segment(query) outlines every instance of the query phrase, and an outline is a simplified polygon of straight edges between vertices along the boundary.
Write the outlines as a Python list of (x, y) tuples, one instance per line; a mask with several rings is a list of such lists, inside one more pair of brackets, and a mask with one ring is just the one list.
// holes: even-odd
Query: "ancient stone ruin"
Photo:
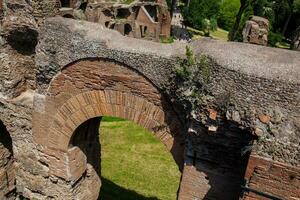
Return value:
[(260, 17), (256, 16), (252, 16), (246, 23), (244, 28), (243, 31), (243, 42), (267, 46), (268, 42), (269, 22), (267, 19)]
[(55, 4), (49, 4), (50, 0), (39, 1), (6, 0), (1, 25), (0, 72), (0, 199), (9, 200), (21, 199), (94, 200), (98, 198), (101, 185), (100, 147), (98, 130), (102, 116), (113, 116), (128, 119), (151, 131), (167, 148), (182, 175), (177, 195), (179, 200), (221, 199), (228, 200), (242, 200), (265, 199), (267, 195), (279, 199), (295, 200), (300, 198), (300, 154), (299, 137), (300, 129), (299, 106), (300, 71), (299, 67), (300, 59), (298, 52), (241, 43), (227, 42), (205, 39), (188, 43), (186, 47), (183, 43), (163, 44), (123, 36), (119, 33), (105, 28), (102, 24), (51, 16), (57, 15)]
[(156, 1), (132, 1), (134, 2), (126, 1), (101, 1), (97, 0), (83, 1), (75, 1), (61, 0), (59, 3), (59, 14), (64, 17), (85, 20), (101, 24), (105, 27), (116, 30), (122, 34), (131, 37), (140, 38), (157, 41), (161, 38), (167, 38), (170, 36), (171, 20), (166, 1), (162, 0)]
[(300, 25), (296, 30), (294, 34), (294, 37), (292, 43), (292, 49), (300, 51)]

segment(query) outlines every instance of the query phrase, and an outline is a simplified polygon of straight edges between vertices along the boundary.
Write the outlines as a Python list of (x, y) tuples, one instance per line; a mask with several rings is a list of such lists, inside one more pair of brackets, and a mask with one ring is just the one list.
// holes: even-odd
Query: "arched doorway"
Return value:
[(163, 144), (148, 131), (135, 123), (125, 119), (106, 116), (104, 117), (98, 117), (90, 119), (81, 124), (75, 131), (70, 142), (70, 148), (77, 146), (86, 155), (88, 164), (92, 166), (101, 178), (101, 187), (99, 200), (116, 199), (123, 200), (134, 199), (138, 200), (155, 199), (175, 200), (179, 185), (181, 174), (171, 155), (166, 150)]
[[(168, 99), (142, 74), (128, 67), (116, 62), (109, 60), (91, 59), (76, 62), (65, 67), (51, 82), (48, 88), (45, 103), (45, 113), (35, 115), (35, 119), (40, 126), (45, 128), (34, 127), (34, 132), (36, 141), (50, 149), (49, 163), (50, 175), (59, 177), (71, 182), (80, 184), (82, 179), (89, 178), (94, 184), (92, 190), (92, 195), (99, 191), (100, 181), (97, 171), (100, 167), (96, 158), (91, 158), (87, 153), (92, 149), (96, 148), (97, 143), (82, 142), (83, 140), (79, 139), (74, 144), (74, 139), (78, 130), (87, 138), (97, 136), (89, 134), (89, 130), (96, 130), (92, 127), (97, 127), (97, 117), (107, 116), (120, 117), (134, 122), (144, 128), (148, 130), (163, 143), (170, 152), (179, 169), (177, 170), (182, 170), (183, 164), (184, 141), (182, 124)], [(97, 197), (93, 196), (88, 198), (94, 199)]]

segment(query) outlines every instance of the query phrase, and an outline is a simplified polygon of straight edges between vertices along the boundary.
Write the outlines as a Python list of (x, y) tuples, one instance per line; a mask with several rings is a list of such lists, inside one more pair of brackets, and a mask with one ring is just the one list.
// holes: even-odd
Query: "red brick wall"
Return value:
[(200, 172), (193, 166), (185, 166), (184, 169), (182, 177), (181, 185), (179, 195), (179, 199), (182, 200), (199, 199), (203, 199), (208, 191), (209, 191), (210, 187), (208, 183), (208, 180), (205, 179), (205, 173), (201, 172)]
[[(249, 161), (245, 178), (248, 182), (248, 187), (271, 195), (280, 198), (287, 200), (293, 200), (300, 199), (300, 168), (290, 166), (280, 163), (269, 160), (264, 159), (255, 155), (251, 155)], [(247, 193), (244, 193), (243, 200), (252, 200), (257, 199), (262, 200), (267, 198), (262, 197), (255, 194), (251, 192)]]

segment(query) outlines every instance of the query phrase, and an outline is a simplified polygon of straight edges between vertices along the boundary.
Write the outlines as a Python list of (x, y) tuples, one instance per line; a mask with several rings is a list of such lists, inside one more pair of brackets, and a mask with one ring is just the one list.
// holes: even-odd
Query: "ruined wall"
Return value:
[[(192, 73), (192, 77), (183, 77), (184, 82), (173, 85), (174, 69), (182, 67), (178, 61), (178, 57), (184, 58), (184, 48), (178, 44), (168, 45), (163, 45), (146, 42), (147, 49), (142, 48), (139, 42), (133, 39), (124, 40), (112, 32), (107, 37), (106, 31), (89, 23), (73, 26), (71, 21), (62, 21), (58, 19), (54, 19), (48, 23), (53, 29), (46, 28), (42, 30), (43, 34), (42, 41), (37, 52), (46, 52), (55, 49), (55, 54), (39, 54), (38, 61), (39, 70), (38, 75), (39, 88), (41, 92), (45, 91), (53, 75), (57, 73), (66, 65), (80, 59), (94, 57), (111, 59), (125, 64), (145, 75), (150, 80), (159, 88), (166, 92), (175, 106), (175, 110), (182, 114), (180, 118), (184, 120), (186, 124), (187, 135), (186, 164), (183, 173), (183, 179), (181, 188), (190, 188), (181, 190), (182, 199), (189, 199), (196, 194), (200, 199), (204, 197), (216, 199), (222, 196), (228, 199), (238, 199), (239, 187), (243, 182), (243, 178), (247, 165), (249, 153), (252, 149), (260, 155), (293, 165), (299, 164), (299, 148), (297, 144), (297, 125), (298, 113), (297, 108), (298, 102), (297, 98), (298, 78), (299, 72), (294, 70), (299, 61), (295, 52), (248, 45), (237, 43), (228, 43), (206, 40), (193, 43), (189, 47), (193, 49), (195, 57), (207, 56), (206, 65), (202, 60)], [(202, 187), (201, 194), (198, 189), (192, 189), (188, 184), (194, 184), (192, 177), (207, 185)], [(279, 153), (272, 152), (269, 144), (276, 145)], [(67, 39), (56, 42), (60, 35)], [(100, 37), (92, 34), (92, 32), (103, 33)], [(255, 145), (251, 145), (256, 138), (260, 138)], [(285, 72), (280, 69), (281, 65), (285, 65)], [(71, 44), (76, 41), (76, 50)], [(289, 132), (284, 132), (285, 128), (289, 128)], [(287, 141), (283, 147), (281, 141)], [(288, 155), (287, 151), (296, 152)], [(191, 87), (198, 88), (192, 92)], [(195, 98), (194, 92), (200, 95)], [(57, 42), (60, 46), (52, 46)], [(281, 114), (277, 119), (279, 109)], [(176, 107), (181, 104), (184, 108)], [(279, 135), (274, 134), (277, 129)], [(201, 102), (195, 105), (196, 100)], [(204, 84), (203, 80), (209, 80)], [(82, 38), (86, 39), (79, 43)], [(71, 30), (65, 27), (72, 27)], [(226, 190), (222, 189), (227, 186)], [(114, 40), (110, 40), (112, 36)]]
[(33, 0), (29, 2), (33, 10), (32, 14), (35, 18), (36, 19), (38, 24), (41, 25), (45, 19), (49, 17), (53, 17), (58, 14), (59, 5), (59, 1), (61, 0), (42, 0), (44, 1), (37, 0)]
[(269, 23), (268, 19), (256, 16), (252, 16), (246, 23), (244, 28), (243, 31), (243, 42), (261, 45), (267, 46), (268, 42)]
[[(185, 131), (186, 145), (185, 163), (179, 197), (181, 199), (203, 198), (218, 199), (237, 199), (246, 168), (251, 169), (251, 165), (246, 166), (250, 151), (268, 159), (268, 163), (257, 161), (257, 168), (250, 176), (246, 176), (249, 188), (259, 186), (262, 191), (278, 196), (286, 196), (286, 190), (297, 190), (299, 178), (299, 100), (298, 96), (299, 80), (299, 56), (297, 52), (236, 43), (227, 43), (216, 41), (204, 40), (188, 44), (198, 59), (196, 66), (190, 66), (192, 74), (178, 76), (183, 63), (178, 62), (179, 58), (186, 60), (185, 49), (181, 44), (164, 45), (122, 37), (117, 32), (112, 32), (92, 23), (71, 21), (59, 18), (49, 20), (39, 32), (40, 43), (36, 50), (38, 26), (33, 16), (33, 7), (37, 8), (36, 16), (52, 14), (41, 0), (30, 5), (23, 1), (14, 2), (10, 1), (5, 5), (5, 14), (2, 22), (0, 60), (0, 119), (5, 125), (12, 139), (15, 170), (16, 188), (11, 184), (5, 194), (15, 188), (18, 194), (33, 199), (60, 198), (97, 199), (96, 185), (100, 186), (99, 180), (92, 166), (87, 163), (82, 168), (76, 167), (76, 162), (91, 158), (85, 145), (81, 146), (81, 150), (75, 146), (62, 153), (43, 147), (49, 137), (42, 134), (48, 127), (41, 125), (38, 140), (33, 140), (32, 126), (40, 120), (47, 121), (49, 117), (42, 117), (38, 120), (32, 119), (34, 89), (38, 86), (35, 93), (34, 108), (36, 112), (45, 112), (45, 100), (51, 80), (68, 66), (81, 60), (98, 59), (128, 67), (133, 71), (139, 73), (155, 86), (159, 92), (166, 96), (183, 125)], [(49, 165), (51, 159), (58, 160), (64, 158), (73, 158), (67, 162), (68, 170), (73, 170), (77, 181), (74, 185), (60, 177), (66, 177), (65, 166), (59, 165)], [(105, 80), (105, 74), (100, 75), (95, 68), (95, 74), (90, 76), (77, 76), (79, 83), (84, 79), (87, 83), (97, 74)], [(57, 95), (57, 105), (70, 97)], [(115, 81), (108, 78), (105, 87), (110, 87)], [(0, 150), (6, 158), (11, 157), (6, 150)], [(298, 193), (289, 192), (291, 197), (300, 198)], [(76, 69), (68, 74), (77, 74), (82, 70)], [(112, 86), (117, 90), (123, 87), (117, 84)], [(56, 174), (50, 172), (55, 166), (58, 170)], [(200, 61), (201, 55), (206, 55), (206, 60)], [(56, 87), (58, 91), (62, 84), (58, 81)], [(275, 180), (275, 186), (270, 183), (267, 179)], [(69, 137), (59, 141), (68, 143)], [(82, 101), (95, 101), (92, 97)], [(72, 84), (82, 89), (83, 85), (78, 84)], [(274, 161), (282, 162), (279, 168)], [(110, 73), (119, 75), (123, 74), (122, 70), (117, 73)], [(90, 74), (90, 70), (86, 69), (85, 74)], [(66, 84), (64, 88), (69, 88), (71, 84)], [(246, 194), (246, 198), (250, 198), (252, 194)], [(143, 96), (137, 89), (136, 94)], [(291, 173), (293, 180), (289, 180)], [(71, 89), (65, 91), (77, 91)], [(280, 181), (282, 174), (284, 179)]]
[(250, 158), (247, 171), (245, 177), (248, 183), (247, 184), (249, 188), (256, 190), (255, 192), (249, 191), (244, 191), (244, 195), (243, 200), (266, 199), (266, 197), (259, 194), (256, 191), (265, 193), (274, 197), (289, 200), (293, 200), (299, 198), (300, 194), (300, 177), (299, 168), (290, 166), (285, 164), (271, 161), (253, 154)]
[(34, 63), (35, 45), (37, 44), (38, 28), (35, 19), (32, 15), (32, 7), (24, 1), (5, 1), (4, 12), (4, 16), (1, 21), (0, 46), (1, 46), (0, 51), (0, 96), (4, 98), (13, 98), (19, 96), (20, 94), (28, 89), (35, 89), (35, 61)]
[(15, 175), (13, 154), (12, 145), (12, 140), (5, 126), (1, 120), (0, 123), (0, 198), (4, 198), (4, 195), (7, 199), (10, 195), (10, 191), (11, 193), (15, 187)]

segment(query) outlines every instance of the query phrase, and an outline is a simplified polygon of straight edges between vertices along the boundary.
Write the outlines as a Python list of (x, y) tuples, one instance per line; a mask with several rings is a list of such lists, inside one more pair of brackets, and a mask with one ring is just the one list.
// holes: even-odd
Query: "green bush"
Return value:
[(277, 43), (282, 42), (283, 37), (282, 36), (281, 34), (275, 33), (270, 31), (268, 37), (268, 42), (269, 46), (275, 47)]

